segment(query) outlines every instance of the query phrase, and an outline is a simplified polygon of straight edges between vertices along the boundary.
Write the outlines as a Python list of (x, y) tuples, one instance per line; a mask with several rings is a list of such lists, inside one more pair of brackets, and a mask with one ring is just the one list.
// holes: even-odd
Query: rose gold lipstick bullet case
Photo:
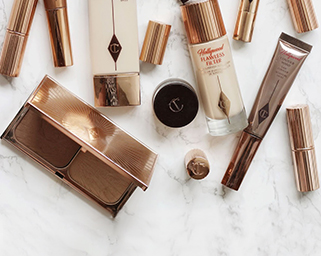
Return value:
[(298, 33), (302, 33), (311, 31), (318, 28), (319, 27), (315, 10), (313, 5), (312, 0), (287, 0), (288, 2), (290, 12), (295, 29)]
[(137, 186), (145, 190), (149, 185), (157, 158), (157, 154), (122, 130), (106, 117), (58, 84), (47, 75), (28, 99), (1, 137), (15, 147), (29, 156), (78, 192), (97, 203), (115, 216), (133, 192)]
[(32, 23), (36, 8), (38, 0), (15, 0), (13, 4), (5, 37), (3, 47), (1, 52), (0, 61), (0, 74), (7, 76), (14, 77), (18, 77), (20, 73), (22, 63), (30, 29)]
[(317, 166), (316, 158), (311, 121), (309, 107), (308, 105), (303, 104), (287, 108), (287, 115), (288, 127), (290, 139), (294, 168), (294, 172), (298, 191), (303, 192), (312, 191), (320, 188)]
[(67, 0), (44, 0), (45, 7), (46, 11), (50, 37), (53, 57), (55, 67), (65, 67), (73, 65), (73, 61), (70, 38), (68, 17), (67, 10)]

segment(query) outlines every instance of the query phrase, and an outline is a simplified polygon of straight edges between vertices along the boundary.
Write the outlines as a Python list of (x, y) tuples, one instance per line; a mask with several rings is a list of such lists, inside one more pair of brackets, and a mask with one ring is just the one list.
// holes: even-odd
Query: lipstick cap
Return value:
[(188, 40), (190, 44), (194, 44), (203, 43), (214, 40), (223, 36), (227, 33), (226, 32), (222, 16), (219, 5), (217, 0), (206, 0), (208, 1), (196, 2), (192, 2), (181, 6), (181, 10), (184, 23), (187, 35)]
[(313, 136), (310, 114), (308, 105), (297, 105), (287, 109), (287, 116), (288, 126), (294, 166), (294, 170), (296, 181), (298, 191), (304, 192), (316, 190), (320, 187), (319, 182), (316, 159)]
[(32, 23), (36, 8), (38, 0), (15, 0), (13, 4), (7, 29), (21, 34), (25, 34), (28, 35)]
[(193, 149), (188, 152), (185, 156), (185, 165), (188, 175), (192, 178), (198, 180), (205, 178), (208, 174), (210, 170), (210, 166), (205, 153), (202, 150), (198, 149)]
[(29, 32), (35, 12), (37, 4), (37, 0), (15, 0), (12, 8), (7, 29), (3, 46), (0, 57), (0, 74), (12, 77), (17, 77), (20, 72)]
[(318, 23), (313, 5), (312, 0), (288, 0), (289, 7), (292, 18), (296, 31), (299, 33), (307, 32), (315, 29), (319, 27)]
[(261, 139), (243, 131), (235, 151), (233, 155), (229, 165), (221, 183), (229, 188), (234, 190), (238, 190), (243, 180), (252, 161), (259, 147), (262, 140)]
[(169, 35), (171, 27), (171, 25), (169, 25), (162, 23), (154, 21), (149, 21), (141, 53), (140, 58), (142, 61), (157, 65), (161, 65), (163, 61), (164, 56)]
[(235, 27), (233, 39), (238, 40), (240, 40), (246, 42), (251, 42), (254, 28), (254, 25), (258, 8), (259, 4), (259, 0), (241, 0), (237, 19)]
[(46, 11), (50, 37), (53, 56), (54, 63), (55, 67), (65, 67), (73, 65), (73, 58), (72, 54), (70, 37), (68, 17), (67, 10), (66, 0), (56, 0), (58, 1), (50, 0), (44, 0)]

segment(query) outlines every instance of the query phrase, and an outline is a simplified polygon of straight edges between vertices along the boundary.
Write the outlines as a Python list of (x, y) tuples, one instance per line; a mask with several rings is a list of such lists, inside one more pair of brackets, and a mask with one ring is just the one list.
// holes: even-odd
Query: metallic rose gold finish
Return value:
[(235, 190), (238, 190), (240, 185), (261, 142), (266, 134), (278, 112), (300, 69), (313, 47), (297, 39), (282, 33), (279, 39), (277, 47), (267, 72), (264, 78), (260, 88), (253, 107), (249, 117), (249, 126), (245, 128), (233, 156), (229, 166), (222, 181), (222, 184)]
[(12, 77), (16, 77), (19, 75), (25, 50), (28, 38), (28, 36), (25, 36), (17, 34), (7, 30), (2, 50), (2, 52), (0, 60), (0, 74), (1, 74)]
[(51, 43), (54, 62), (55, 67), (65, 67), (73, 65), (73, 60), (71, 47), (68, 18), (66, 0), (53, 1), (55, 0), (45, 0), (45, 5)]
[(28, 35), (29, 33), (35, 12), (38, 0), (15, 0), (12, 8), (7, 29), (20, 34)]
[(257, 13), (258, 8), (259, 4), (259, 0), (241, 0), (237, 19), (235, 27), (233, 39), (238, 40), (240, 40), (246, 42), (251, 42)]
[(44, 0), (45, 9), (47, 10), (61, 8), (66, 8), (67, 6), (67, 1), (65, 0)]
[(110, 106), (108, 107), (129, 106), (136, 106), (141, 104), (140, 91), (140, 81), (138, 73), (127, 73), (125, 74), (94, 76), (95, 107), (103, 107)]
[(196, 2), (191, 2), (181, 6), (182, 15), (188, 39), (190, 44), (196, 44), (203, 43), (214, 40), (223, 36), (227, 33), (226, 32), (219, 5), (217, 0), (206, 0), (208, 1)]
[(46, 76), (27, 101), (1, 137), (42, 165), (49, 171), (55, 174), (73, 188), (109, 211), (115, 216), (136, 188), (138, 186), (145, 190), (149, 185), (157, 157), (155, 153), (115, 125), (115, 124), (99, 112), (79, 99), (54, 81), (50, 77)]
[(7, 28), (5, 39), (0, 58), (0, 74), (12, 77), (18, 77), (20, 72), (27, 41), (29, 32), (35, 12), (37, 4), (37, 0), (15, 0), (11, 12), (9, 22)]
[(317, 166), (316, 158), (310, 114), (308, 105), (297, 105), (292, 107), (287, 108), (287, 115), (288, 127), (291, 145), (292, 154), (294, 166), (294, 172), (298, 191), (303, 192), (312, 191), (320, 188)]
[(225, 174), (222, 181), (222, 184), (234, 190), (238, 190), (247, 171), (261, 143), (262, 139), (256, 137), (244, 131), (243, 131), (240, 138), (237, 146), (232, 158)]
[(151, 63), (151, 64), (160, 65), (162, 64), (166, 48), (169, 35), (171, 29), (171, 25), (169, 25), (162, 23), (154, 21), (149, 21), (142, 49), (141, 51), (140, 60)]
[(202, 150), (198, 149), (193, 149), (188, 152), (185, 157), (185, 165), (188, 175), (192, 178), (198, 180), (205, 178), (208, 174), (210, 169), (210, 166), (205, 153)]
[(319, 27), (315, 11), (313, 5), (312, 0), (288, 0), (289, 7), (293, 23), (295, 28), (298, 33), (301, 33), (311, 31)]

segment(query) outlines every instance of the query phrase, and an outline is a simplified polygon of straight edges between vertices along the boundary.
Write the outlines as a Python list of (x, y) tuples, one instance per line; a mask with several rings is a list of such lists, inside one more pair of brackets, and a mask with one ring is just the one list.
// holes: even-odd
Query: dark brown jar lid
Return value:
[(185, 81), (180, 79), (168, 79), (161, 83), (157, 88), (154, 94), (153, 100), (153, 104), (154, 112), (158, 120), (168, 127), (177, 128), (183, 127), (187, 125), (192, 122), (198, 113), (199, 105), (198, 99), (195, 91), (191, 85)]

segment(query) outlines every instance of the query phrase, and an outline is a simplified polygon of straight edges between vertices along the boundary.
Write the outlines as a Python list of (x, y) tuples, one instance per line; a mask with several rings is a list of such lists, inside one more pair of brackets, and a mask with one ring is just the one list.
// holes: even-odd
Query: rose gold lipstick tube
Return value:
[(287, 108), (287, 118), (289, 134), (291, 146), (295, 177), (298, 191), (302, 192), (306, 192), (316, 190), (320, 188), (317, 166), (315, 149), (314, 144), (311, 120), (310, 115), (309, 106), (304, 104)]
[(259, 4), (259, 0), (241, 0), (237, 19), (235, 26), (234, 34), (233, 39), (238, 40), (240, 40), (246, 42), (251, 42), (254, 28), (254, 24), (256, 19), (257, 12)]
[(312, 0), (288, 0), (289, 9), (291, 14), (292, 19), (295, 29), (298, 33), (302, 33), (306, 32), (311, 31), (318, 28), (319, 27), (315, 10), (313, 5)]
[(14, 77), (19, 76), (20, 71), (27, 42), (30, 29), (35, 12), (38, 0), (15, 0), (13, 5), (8, 24), (4, 42), (0, 58), (0, 74), (7, 76)]
[(238, 190), (245, 175), (263, 139), (275, 118), (302, 65), (313, 47), (297, 39), (282, 33), (279, 39), (277, 47), (267, 72), (264, 78), (260, 88), (253, 107), (249, 117), (249, 126), (244, 130), (222, 181), (222, 184), (234, 190)]
[(73, 65), (73, 60), (71, 46), (70, 38), (68, 17), (67, 10), (67, 5), (66, 0), (44, 0), (45, 7), (46, 11), (51, 43), (54, 63), (55, 67), (65, 67)]

